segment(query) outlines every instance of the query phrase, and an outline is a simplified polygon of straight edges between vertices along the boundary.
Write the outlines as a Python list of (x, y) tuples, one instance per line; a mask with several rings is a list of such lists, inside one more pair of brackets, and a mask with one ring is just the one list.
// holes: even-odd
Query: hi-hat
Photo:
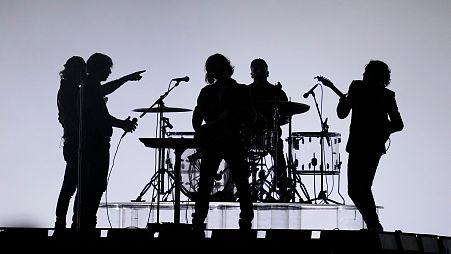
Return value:
[(162, 108), (158, 107), (152, 108), (148, 110), (148, 108), (139, 108), (132, 110), (135, 112), (146, 112), (150, 113), (171, 112), (187, 112), (192, 111), (191, 109), (181, 108), (169, 107), (163, 106)]
[(291, 116), (293, 115), (307, 112), (310, 108), (310, 106), (302, 103), (287, 101), (265, 100), (258, 103), (255, 106), (257, 110), (273, 110), (277, 108), (279, 112), (279, 114), (287, 116)]

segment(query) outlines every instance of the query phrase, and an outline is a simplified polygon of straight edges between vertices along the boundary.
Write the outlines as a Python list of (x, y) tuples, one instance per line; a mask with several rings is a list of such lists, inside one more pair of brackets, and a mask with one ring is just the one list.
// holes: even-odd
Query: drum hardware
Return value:
[(160, 107), (154, 108), (148, 109), (150, 108), (137, 108), (132, 111), (134, 112), (138, 112), (155, 113), (166, 112), (170, 113), (181, 112), (186, 112), (193, 111), (190, 109), (182, 108), (170, 107), (166, 107), (164, 104)]
[(251, 189), (253, 192), (253, 198), (255, 202), (272, 202), (276, 201), (272, 194), (276, 192), (275, 185), (268, 179), (271, 178), (271, 172), (275, 170), (271, 168), (268, 169), (265, 161), (265, 157), (268, 153), (255, 152), (251, 151), (247, 153), (247, 159), (251, 172), (252, 180), (251, 185)]
[[(160, 195), (167, 195), (166, 193), (171, 193), (172, 189), (175, 188), (174, 222), (176, 224), (180, 224), (180, 157), (185, 147), (177, 146), (176, 150), (178, 161), (177, 159), (176, 166), (175, 175), (171, 174), (168, 169), (164, 164), (167, 163), (166, 158), (166, 146), (156, 146), (158, 149), (158, 163), (156, 172), (142, 190), (136, 199), (131, 202), (143, 202), (142, 198), (151, 186), (157, 187), (157, 217), (157, 224), (159, 224), (160, 204)], [(159, 128), (158, 139), (165, 139), (166, 133), (166, 128), (172, 129), (172, 125), (170, 123), (168, 118), (164, 117), (163, 112), (186, 112), (191, 110), (180, 108), (165, 107), (164, 100), (171, 91), (178, 86), (180, 82), (186, 80), (176, 80), (172, 79), (169, 84), (173, 81), (176, 81), (174, 85), (169, 87), (167, 91), (163, 94), (148, 108), (139, 108), (134, 110), (134, 112), (143, 112), (139, 117), (141, 118), (149, 112), (158, 113), (158, 124)], [(164, 190), (164, 178), (165, 172), (173, 182), (173, 186), (166, 192)]]
[[(289, 127), (289, 135), (288, 142), (289, 146), (287, 164), (287, 191), (289, 192), (290, 200), (295, 201), (296, 195), (302, 203), (303, 200), (300, 194), (296, 189), (296, 182), (299, 182), (304, 193), (307, 199), (309, 199), (309, 197), (305, 187), (300, 180), (298, 175), (296, 174), (292, 164), (291, 145), (291, 119), (293, 115), (307, 112), (311, 106), (305, 104), (288, 101), (265, 100), (256, 104), (255, 107), (259, 112), (263, 112), (267, 115), (272, 115), (272, 120), (270, 128), (273, 132), (274, 137), (269, 147), (264, 147), (262, 156), (266, 156), (268, 151), (274, 159), (274, 164), (270, 171), (274, 171), (275, 172), (272, 177), (272, 182), (270, 182), (269, 195), (272, 196), (277, 190), (278, 176), (277, 171), (280, 170), (278, 167), (277, 149), (279, 140), (279, 127), (288, 123)], [(253, 169), (253, 182), (254, 186), (257, 186), (257, 180), (255, 174), (258, 170)], [(281, 197), (279, 192), (279, 194), (279, 200)]]
[[(285, 119), (286, 123), (288, 123), (289, 130), (288, 133), (288, 149), (287, 168), (288, 188), (290, 199), (295, 202), (297, 196), (300, 202), (305, 202), (301, 195), (297, 190), (296, 183), (300, 183), (300, 187), (306, 199), (310, 199), (310, 198), (306, 189), (300, 178), (300, 176), (295, 173), (295, 168), (293, 167), (292, 148), (291, 136), (292, 130), (292, 115), (299, 114), (307, 112), (311, 107), (305, 104), (289, 101), (263, 101), (263, 105), (269, 105), (269, 107), (275, 109), (275, 114), (274, 123), (280, 122), (280, 119)], [(275, 157), (275, 161), (277, 162), (277, 157)], [(277, 165), (274, 166), (277, 167)]]
[(300, 187), (300, 188), (306, 199), (306, 200), (310, 200), (310, 197), (307, 190), (300, 177), (296, 172), (297, 162), (296, 164), (293, 160), (292, 150), (293, 145), (292, 130), (292, 117), (290, 116), (288, 120), (289, 122), (289, 135), (287, 139), (288, 143), (288, 152), (287, 165), (289, 180), (291, 181), (289, 185), (291, 197), (291, 199), (294, 203), (296, 196), (297, 196), (300, 202), (306, 202), (302, 197), (300, 193), (298, 192), (296, 186), (298, 182)]
[[(259, 136), (261, 141), (263, 137), (263, 153), (256, 150), (254, 154), (249, 154), (248, 160), (250, 164), (253, 175), (253, 185), (255, 193), (255, 198), (259, 201), (267, 201), (272, 202), (277, 200), (276, 195), (278, 194), (278, 199), (281, 199), (280, 193), (277, 193), (278, 180), (278, 169), (278, 153), (277, 153), (279, 138), (279, 125), (282, 118), (279, 109), (283, 107), (285, 101), (265, 101), (266, 105), (271, 105), (273, 111), (272, 114), (272, 125), (269, 130), (267, 129), (256, 135)], [(263, 169), (264, 162), (264, 158), (269, 153), (273, 159), (273, 166), (266, 171)], [(271, 174), (273, 172), (271, 182), (267, 179)], [(258, 170), (259, 179), (254, 176)], [(284, 112), (289, 108), (285, 105)]]

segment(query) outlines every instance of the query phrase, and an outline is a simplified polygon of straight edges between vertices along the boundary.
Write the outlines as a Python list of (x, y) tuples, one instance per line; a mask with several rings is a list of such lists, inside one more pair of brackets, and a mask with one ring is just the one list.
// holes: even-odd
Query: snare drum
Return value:
[[(292, 146), (294, 166), (297, 168), (297, 172), (301, 174), (321, 174), (332, 175), (339, 174), (340, 172), (342, 162), (341, 161), (339, 146), (341, 142), (341, 134), (331, 132), (326, 135), (320, 132), (292, 132)], [(323, 170), (321, 173), (321, 154), (324, 154), (324, 165)], [(323, 138), (323, 145), (321, 145), (321, 138)], [(321, 153), (321, 149), (323, 149), (323, 153)]]
[(259, 131), (245, 134), (244, 137), (245, 148), (247, 151), (254, 152), (262, 152), (266, 153), (274, 150), (275, 148), (276, 141), (277, 137), (275, 131), (267, 130), (261, 130), (263, 131)]

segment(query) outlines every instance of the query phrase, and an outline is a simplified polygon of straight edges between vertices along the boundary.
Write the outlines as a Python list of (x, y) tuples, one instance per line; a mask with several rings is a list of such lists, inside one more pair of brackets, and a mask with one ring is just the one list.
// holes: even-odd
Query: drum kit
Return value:
[[(340, 133), (329, 133), (325, 136), (323, 132), (292, 132), (292, 116), (307, 112), (311, 107), (299, 102), (270, 100), (261, 102), (255, 106), (257, 111), (272, 111), (273, 117), (273, 125), (258, 131), (251, 131), (242, 136), (244, 142), (251, 173), (251, 185), (256, 202), (278, 202), (281, 196), (277, 191), (277, 175), (274, 171), (277, 167), (278, 160), (274, 158), (281, 134), (279, 126), (288, 124), (288, 147), (287, 168), (290, 196), (289, 201), (309, 202), (311, 200), (305, 187), (301, 180), (299, 175), (335, 175), (340, 173), (341, 162), (338, 145), (341, 141)], [(170, 125), (168, 118), (164, 117), (162, 113), (190, 112), (190, 109), (173, 107), (167, 107), (162, 104), (154, 108), (139, 108), (132, 110), (135, 112), (160, 113), (160, 125), (162, 134), (153, 140), (147, 139), (146, 146), (168, 150), (160, 151), (158, 170), (136, 200), (140, 202), (142, 197), (151, 185), (158, 189), (158, 195), (169, 195), (175, 187), (190, 200), (195, 200), (198, 188), (200, 171), (199, 170), (202, 159), (202, 155), (196, 142), (194, 132), (167, 132), (166, 128)], [(211, 201), (236, 201), (235, 187), (230, 175), (227, 163), (223, 160), (218, 169), (214, 187), (211, 196)], [(164, 173), (172, 179), (172, 186), (162, 187)], [(174, 159), (179, 161), (179, 172), (175, 173), (171, 165)], [(323, 138), (325, 138), (331, 150), (326, 152), (322, 144)], [(179, 148), (179, 158), (173, 158), (178, 155), (172, 152), (175, 146)], [(303, 147), (310, 145), (308, 152), (304, 153)], [(271, 163), (266, 163), (268, 155), (272, 156)], [(317, 157), (322, 161), (318, 167)], [(180, 182), (180, 186), (175, 186), (174, 182)], [(315, 139), (322, 141), (315, 145)], [(321, 144), (319, 154), (317, 144)], [(176, 173), (180, 174), (180, 178), (175, 177)], [(297, 190), (303, 191), (304, 197)], [(171, 140), (177, 142), (167, 143)], [(327, 164), (323, 161), (327, 158)], [(154, 182), (158, 179), (158, 183)]]

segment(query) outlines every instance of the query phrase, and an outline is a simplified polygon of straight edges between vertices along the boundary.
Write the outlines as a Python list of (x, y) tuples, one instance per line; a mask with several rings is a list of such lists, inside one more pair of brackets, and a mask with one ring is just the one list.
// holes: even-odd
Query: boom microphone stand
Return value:
[[(166, 162), (165, 155), (165, 148), (158, 148), (159, 157), (158, 161), (157, 172), (152, 176), (150, 181), (148, 182), (135, 200), (132, 200), (132, 202), (143, 202), (142, 198), (146, 193), (151, 186), (157, 181), (156, 185), (157, 187), (157, 224), (159, 224), (160, 202), (160, 195), (162, 194), (161, 190), (164, 190), (164, 175), (165, 171), (164, 164)], [(166, 134), (166, 127), (172, 128), (172, 125), (169, 123), (168, 119), (163, 116), (164, 105), (163, 101), (167, 96), (174, 88), (178, 86), (181, 81), (188, 81), (183, 79), (174, 79), (170, 81), (176, 81), (173, 87), (169, 89), (162, 95), (145, 111), (138, 117), (142, 118), (146, 114), (156, 105), (158, 105), (159, 111), (159, 122), (160, 130), (158, 138), (165, 138)], [(174, 177), (173, 175), (168, 173), (169, 176)], [(179, 184), (178, 182), (174, 184)]]
[(325, 164), (324, 145), (324, 139), (325, 137), (329, 146), (330, 146), (329, 134), (328, 131), (329, 127), (327, 123), (327, 118), (323, 122), (322, 114), (319, 108), (313, 89), (308, 93), (311, 93), (314, 100), (315, 104), (320, 120), (321, 124), (320, 143), (321, 150), (320, 161), (320, 167), (321, 185), (321, 189), (317, 197), (307, 201), (310, 201), (323, 200), (327, 205), (329, 201), (330, 202), (337, 204), (341, 204), (339, 202), (329, 199), (325, 190), (324, 189), (324, 168)]

